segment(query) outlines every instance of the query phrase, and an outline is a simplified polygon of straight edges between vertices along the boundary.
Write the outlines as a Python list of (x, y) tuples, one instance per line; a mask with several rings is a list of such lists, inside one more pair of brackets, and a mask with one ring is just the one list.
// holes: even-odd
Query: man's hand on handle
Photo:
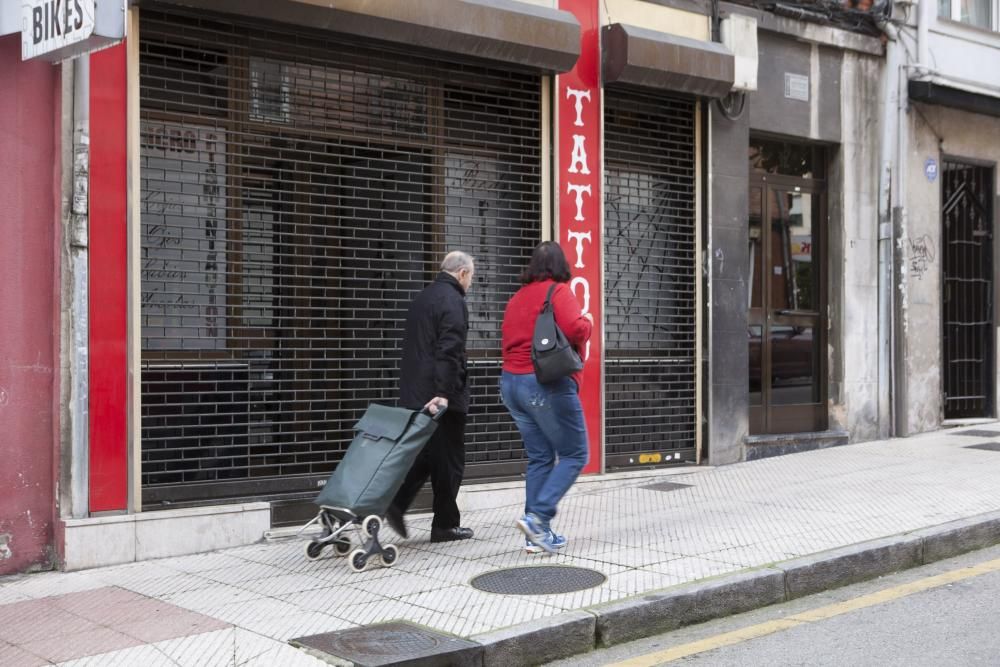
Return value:
[(424, 407), (432, 416), (437, 415), (441, 409), (447, 409), (448, 405), (448, 398), (438, 396), (431, 399)]

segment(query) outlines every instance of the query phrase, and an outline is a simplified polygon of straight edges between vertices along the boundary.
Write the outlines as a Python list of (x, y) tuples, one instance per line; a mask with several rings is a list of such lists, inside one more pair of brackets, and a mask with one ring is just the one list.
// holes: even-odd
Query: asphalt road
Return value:
[(957, 667), (979, 665), (1000, 666), (1000, 547), (994, 547), (887, 577), (650, 638), (550, 664), (558, 667), (608, 665), (635, 666), (664, 664), (702, 667), (799, 666)]

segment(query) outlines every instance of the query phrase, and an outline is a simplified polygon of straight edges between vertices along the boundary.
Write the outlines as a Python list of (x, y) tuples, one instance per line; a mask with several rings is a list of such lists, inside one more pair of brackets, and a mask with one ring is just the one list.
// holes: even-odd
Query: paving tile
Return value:
[(241, 667), (249, 665), (260, 667), (319, 667), (327, 664), (288, 644), (283, 641), (277, 641), (253, 632), (248, 632), (237, 629), (233, 633), (233, 639), (235, 663)]
[(108, 586), (89, 591), (79, 592), (58, 596), (54, 596), (48, 599), (54, 606), (91, 620), (100, 621), (106, 618), (105, 614), (109, 610), (124, 604), (139, 602), (150, 599), (134, 592), (114, 586)]
[(351, 582), (350, 587), (385, 596), (397, 597), (409, 594), (432, 590), (443, 586), (443, 582), (426, 576), (399, 571), (391, 575), (368, 581), (362, 578)]
[(18, 593), (13, 590), (5, 590), (4, 587), (0, 586), (0, 606), (8, 605), (19, 602), (29, 601), (35, 599), (29, 596)]
[(38, 605), (27, 607), (33, 603), (19, 603), (25, 605), (22, 616), (0, 625), (0, 640), (16, 645), (20, 645), (50, 637), (97, 630), (97, 624), (51, 605)]
[(55, 633), (45, 638), (23, 643), (21, 648), (56, 663), (83, 657), (90, 656), (140, 645), (142, 641), (105, 627), (96, 627), (81, 633)]
[(280, 600), (294, 605), (303, 611), (310, 611), (324, 613), (331, 613), (335, 609), (349, 605), (375, 601), (384, 598), (380, 594), (341, 585), (339, 586), (329, 586), (322, 588), (303, 591), (277, 596)]
[(17, 623), (32, 622), (36, 619), (43, 619), (54, 609), (58, 609), (50, 598), (37, 599), (32, 597), (21, 601), (0, 606), (0, 641), (4, 640), (5, 631)]
[(519, 544), (516, 540), (516, 536), (512, 534), (509, 540), (503, 543), (486, 540), (473, 539), (446, 543), (428, 543), (423, 549), (439, 554), (443, 558), (460, 558), (473, 560), (505, 553), (519, 548)]
[(244, 589), (223, 584), (219, 584), (196, 590), (182, 592), (163, 597), (164, 600), (178, 606), (195, 611), (241, 602), (248, 602), (260, 599), (264, 596), (252, 592)]
[(132, 563), (94, 570), (93, 574), (107, 585), (112, 585), (130, 589), (131, 584), (168, 577), (177, 574), (176, 570), (168, 567), (159, 561), (143, 561), (145, 562)]
[(181, 610), (176, 613), (156, 616), (150, 616), (115, 626), (115, 630), (146, 643), (153, 643), (170, 639), (220, 630), (229, 627), (229, 623), (199, 613)]
[(242, 561), (242, 563), (218, 569), (199, 571), (199, 576), (219, 583), (232, 584), (249, 581), (266, 579), (287, 574), (287, 570), (270, 564), (251, 561)]
[(659, 572), (637, 569), (633, 569), (609, 576), (605, 585), (612, 590), (624, 593), (629, 596), (639, 595), (645, 592), (669, 587), (676, 582), (671, 576)]
[(238, 626), (244, 626), (249, 623), (265, 618), (273, 618), (301, 613), (301, 609), (294, 605), (272, 598), (264, 598), (250, 602), (239, 602), (217, 607), (208, 608), (202, 611), (206, 616)]
[(328, 583), (317, 577), (306, 574), (292, 573), (268, 577), (257, 580), (251, 580), (234, 583), (237, 587), (262, 595), (274, 597), (292, 593), (328, 587)]
[(103, 607), (82, 608), (74, 612), (82, 617), (104, 626), (113, 627), (123, 624), (132, 622), (137, 619), (154, 619), (177, 614), (185, 611), (183, 608), (168, 602), (152, 598), (138, 596), (136, 600), (116, 604)]
[[(235, 628), (201, 635), (158, 643), (153, 646), (172, 660), (174, 665), (205, 667), (232, 667), (248, 665), (275, 667), (318, 667), (325, 664), (286, 644), (255, 633)], [(300, 656), (305, 656), (309, 660), (303, 660)]]
[(20, 647), (0, 642), (0, 665), (7, 667), (36, 667), (40, 665), (47, 665), (52, 664), (47, 660), (27, 651)]
[(410, 620), (416, 622), (415, 617), (434, 611), (384, 597), (382, 600), (342, 607), (330, 613), (342, 620), (355, 625), (364, 625), (397, 619)]
[(163, 559), (158, 562), (164, 566), (176, 571), (198, 573), (232, 567), (237, 568), (248, 563), (245, 559), (223, 552), (211, 552), (207, 553)]
[(45, 572), (19, 576), (8, 581), (4, 587), (4, 591), (36, 599), (74, 592), (90, 590), (103, 587), (107, 585), (105, 581), (97, 576), (96, 571), (70, 573), (56, 572)]
[(146, 580), (136, 579), (132, 581), (116, 584), (122, 587), (142, 595), (159, 598), (168, 597), (179, 593), (207, 588), (219, 583), (194, 574), (184, 573), (175, 573), (166, 577)]
[(357, 625), (331, 615), (318, 612), (303, 612), (292, 615), (257, 619), (246, 623), (241, 626), (245, 630), (252, 631), (278, 641), (283, 642), (295, 637), (347, 629)]
[(138, 646), (58, 663), (58, 667), (178, 667), (179, 663), (166, 655), (154, 645), (146, 644)]
[[(484, 624), (492, 628), (499, 628), (539, 619), (560, 613), (564, 610), (557, 607), (539, 602), (532, 597), (523, 596), (517, 597), (482, 593), (470, 601), (476, 604), (464, 604), (455, 610), (457, 614), (475, 621), (477, 625)], [(475, 633), (466, 631), (466, 636)]]

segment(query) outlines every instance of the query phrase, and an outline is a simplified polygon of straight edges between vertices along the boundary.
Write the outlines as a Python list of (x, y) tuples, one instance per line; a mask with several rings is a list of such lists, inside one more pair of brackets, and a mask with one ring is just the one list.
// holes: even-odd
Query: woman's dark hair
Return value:
[(556, 243), (551, 241), (546, 241), (539, 244), (534, 250), (528, 266), (521, 274), (522, 285), (551, 279), (557, 282), (567, 282), (571, 279), (570, 268), (562, 248)]

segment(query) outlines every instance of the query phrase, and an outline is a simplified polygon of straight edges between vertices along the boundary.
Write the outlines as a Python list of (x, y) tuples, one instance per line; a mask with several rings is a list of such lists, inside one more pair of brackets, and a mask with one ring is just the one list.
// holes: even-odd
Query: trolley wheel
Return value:
[(398, 561), (399, 553), (399, 549), (394, 545), (386, 545), (383, 549), (383, 551), (380, 555), (381, 564), (386, 567), (391, 567)]
[(382, 522), (381, 518), (376, 515), (370, 515), (363, 520), (362, 527), (363, 532), (367, 537), (376, 538), (380, 530)]
[(353, 546), (350, 541), (342, 541), (338, 540), (333, 543), (335, 552), (337, 556), (345, 556), (351, 551)]
[(309, 541), (305, 547), (305, 554), (307, 558), (312, 561), (318, 560), (321, 556), (325, 546), (325, 544), (314, 541)]
[(348, 558), (349, 565), (354, 572), (361, 572), (365, 570), (367, 566), (368, 557), (363, 549), (357, 549), (352, 552)]

